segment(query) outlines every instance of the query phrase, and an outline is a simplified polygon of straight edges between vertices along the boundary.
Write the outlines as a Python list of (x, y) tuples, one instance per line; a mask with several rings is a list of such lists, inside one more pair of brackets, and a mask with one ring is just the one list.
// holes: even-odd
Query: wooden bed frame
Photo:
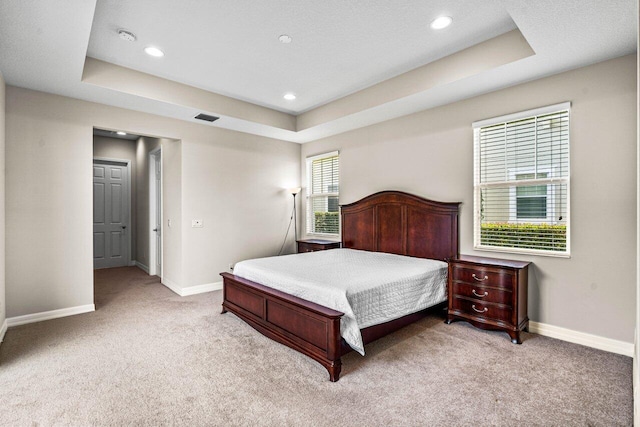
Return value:
[[(398, 191), (385, 191), (368, 196), (357, 202), (341, 206), (342, 232), (342, 247), (442, 260), (458, 256), (458, 203), (436, 202)], [(220, 273), (223, 277), (223, 294), (222, 313), (232, 312), (264, 335), (296, 350), (319, 362), (328, 370), (331, 381), (338, 381), (342, 365), (341, 356), (352, 350), (340, 336), (340, 319), (343, 313), (302, 299), (228, 273)], [(429, 309), (385, 323), (369, 327), (361, 330), (363, 341), (366, 344), (416, 321), (425, 316)], [(436, 308), (444, 307), (446, 303), (441, 303)]]

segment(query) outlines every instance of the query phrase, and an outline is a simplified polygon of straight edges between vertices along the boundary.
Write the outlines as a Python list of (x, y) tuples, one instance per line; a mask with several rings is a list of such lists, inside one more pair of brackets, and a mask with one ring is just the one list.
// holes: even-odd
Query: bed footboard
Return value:
[(221, 273), (223, 280), (223, 295), (222, 312), (230, 311), (264, 335), (304, 354), (322, 364), (328, 370), (331, 381), (338, 381), (341, 369), (341, 352), (340, 319), (343, 313), (287, 294), (229, 273)]

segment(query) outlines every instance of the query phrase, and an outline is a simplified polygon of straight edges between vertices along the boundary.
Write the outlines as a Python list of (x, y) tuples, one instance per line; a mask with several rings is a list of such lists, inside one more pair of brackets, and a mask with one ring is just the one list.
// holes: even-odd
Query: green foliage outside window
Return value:
[(536, 249), (562, 252), (566, 251), (566, 225), (535, 224), (491, 223), (485, 223), (481, 225), (481, 244), (487, 246), (508, 247), (530, 249)]
[(339, 234), (339, 212), (314, 212), (315, 220), (315, 233), (332, 234)]

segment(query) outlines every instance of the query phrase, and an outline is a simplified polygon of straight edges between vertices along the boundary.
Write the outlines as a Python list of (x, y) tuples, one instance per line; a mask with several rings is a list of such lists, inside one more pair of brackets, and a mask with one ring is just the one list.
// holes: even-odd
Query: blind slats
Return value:
[(552, 253), (568, 254), (569, 194), (569, 109), (500, 123), (496, 123), (475, 129), (474, 136), (476, 162), (475, 181), (475, 246)]
[(332, 154), (325, 157), (317, 156), (307, 162), (307, 169), (309, 176), (309, 192), (307, 200), (307, 232), (313, 234), (319, 234), (338, 235), (339, 231), (339, 204), (338, 200), (339, 190), (339, 156), (336, 154)]

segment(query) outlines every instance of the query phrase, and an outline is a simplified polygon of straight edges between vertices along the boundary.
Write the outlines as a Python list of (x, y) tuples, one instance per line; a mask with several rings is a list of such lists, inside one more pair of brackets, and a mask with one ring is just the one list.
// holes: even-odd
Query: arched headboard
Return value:
[(366, 197), (356, 202), (341, 206), (342, 230), (342, 247), (348, 248), (390, 253), (430, 259), (445, 260), (459, 255), (458, 230), (458, 213), (460, 202), (437, 202), (399, 191), (383, 191)]

